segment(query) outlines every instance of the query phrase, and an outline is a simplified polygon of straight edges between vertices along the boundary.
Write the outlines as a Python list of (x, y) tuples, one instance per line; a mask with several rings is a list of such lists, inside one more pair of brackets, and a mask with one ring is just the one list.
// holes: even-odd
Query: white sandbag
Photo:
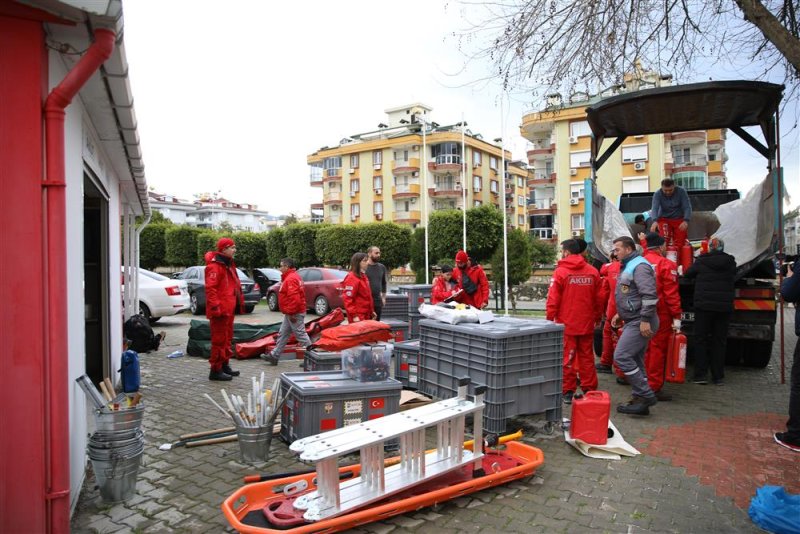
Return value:
[(480, 310), (469, 305), (465, 305), (461, 304), (457, 305), (452, 304), (436, 305), (422, 304), (419, 308), (420, 314), (427, 318), (450, 324), (469, 323), (484, 323), (494, 321), (494, 316), (492, 312)]

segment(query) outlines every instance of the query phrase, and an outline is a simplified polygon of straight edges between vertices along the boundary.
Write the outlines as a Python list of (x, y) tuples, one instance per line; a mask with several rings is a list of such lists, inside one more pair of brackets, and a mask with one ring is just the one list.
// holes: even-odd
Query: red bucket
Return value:
[(602, 445), (607, 444), (608, 434), (608, 424), (610, 413), (610, 395), (604, 391), (591, 391), (586, 393), (581, 397), (576, 397), (573, 402), (572, 411), (572, 419), (570, 425), (570, 434), (573, 439), (579, 439), (589, 444)]

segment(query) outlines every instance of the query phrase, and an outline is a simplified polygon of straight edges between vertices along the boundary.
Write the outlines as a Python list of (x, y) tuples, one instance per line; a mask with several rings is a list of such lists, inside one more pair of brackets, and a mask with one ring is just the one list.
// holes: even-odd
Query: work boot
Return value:
[(277, 366), (279, 361), (279, 356), (274, 355), (270, 353), (260, 354), (260, 358), (268, 362), (273, 366)]
[(633, 396), (627, 404), (617, 406), (617, 412), (620, 413), (632, 415), (639, 415), (644, 416), (649, 415), (649, 407), (654, 405), (658, 402), (655, 396), (647, 398), (637, 396)]
[(574, 396), (574, 391), (568, 391), (563, 394), (563, 402), (566, 404), (572, 404)]
[(209, 376), (209, 380), (216, 381), (232, 381), (232, 376), (228, 374), (221, 370), (217, 371), (211, 370)]
[(222, 368), (222, 371), (226, 374), (233, 376), (231, 377), (236, 377), (240, 376), (240, 371), (235, 371), (230, 367), (229, 363), (225, 363)]
[(620, 385), (624, 385), (626, 386), (630, 385), (625, 378), (624, 378), (617, 376), (616, 379), (616, 383)]
[(661, 390), (655, 392), (656, 399), (660, 402), (666, 402), (671, 401), (673, 400), (673, 396)]
[(596, 371), (599, 373), (607, 374), (611, 374), (612, 372), (612, 368), (610, 365), (606, 365), (601, 363), (597, 363), (595, 367), (596, 367)]

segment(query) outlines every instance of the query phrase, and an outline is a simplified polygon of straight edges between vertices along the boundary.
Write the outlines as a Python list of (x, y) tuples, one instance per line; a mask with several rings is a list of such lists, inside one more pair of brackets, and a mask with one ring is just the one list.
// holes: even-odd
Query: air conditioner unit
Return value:
[(375, 195), (381, 195), (382, 193), (382, 189), (375, 189)]
[(579, 237), (581, 233), (580, 231), (574, 230), (572, 232), (572, 236), (575, 237)]
[(570, 136), (569, 139), (569, 144), (577, 144), (578, 142), (578, 137), (576, 136)]
[(331, 207), (331, 210), (334, 211), (338, 211), (339, 207), (337, 204), (333, 204)]
[(379, 214), (375, 214), (375, 219), (378, 220), (382, 220), (382, 213), (377, 213)]
[(456, 191), (460, 191), (462, 188), (461, 184), (460, 183), (456, 183), (455, 185), (455, 189)]
[(350, 193), (350, 197), (352, 198), (356, 196), (357, 192), (358, 191), (351, 190)]
[(412, 197), (410, 200), (411, 205), (412, 204), (416, 203), (417, 200), (416, 197)]
[(634, 170), (638, 171), (642, 171), (645, 170), (646, 164), (643, 162), (638, 162), (634, 163)]
[(382, 166), (381, 164), (374, 164), (374, 170), (381, 170)]
[(412, 147), (412, 151), (419, 151), (419, 145), (413, 145)]
[(354, 168), (350, 168), (349, 170), (349, 174), (353, 174), (355, 173), (355, 169)]
[(571, 198), (570, 200), (570, 204), (573, 205), (578, 205), (579, 203), (579, 199), (577, 198)]
[(577, 175), (577, 169), (575, 168), (570, 168), (570, 175), (573, 176)]

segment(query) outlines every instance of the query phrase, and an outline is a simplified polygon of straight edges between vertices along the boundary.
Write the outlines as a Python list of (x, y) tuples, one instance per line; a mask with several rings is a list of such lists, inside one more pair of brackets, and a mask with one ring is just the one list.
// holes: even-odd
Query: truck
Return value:
[[(782, 255), (782, 196), (774, 192), (783, 191), (783, 175), (779, 165), (779, 136), (777, 116), (784, 86), (765, 82), (745, 81), (723, 81), (654, 88), (603, 99), (587, 108), (587, 120), (592, 131), (591, 156), (591, 175), (585, 182), (586, 199), (585, 208), (586, 239), (593, 257), (600, 262), (608, 261), (612, 241), (627, 231), (635, 238), (637, 230), (633, 228), (634, 217), (651, 209), (652, 193), (622, 193), (617, 207), (597, 191), (597, 172), (613, 153), (628, 137), (651, 134), (699, 131), (727, 127), (767, 159), (767, 175), (755, 195), (748, 195), (749, 205), (756, 210), (752, 221), (740, 221), (721, 228), (714, 211), (721, 206), (740, 199), (739, 191), (733, 189), (688, 191), (693, 210), (688, 239), (695, 244), (725, 229), (726, 242), (738, 247), (746, 241), (753, 253), (738, 255), (734, 310), (728, 330), (728, 338), (735, 341), (727, 345), (726, 363), (764, 368), (770, 361), (777, 319), (777, 289), (775, 260)], [(693, 304), (694, 280), (678, 276), (682, 308), (682, 330), (688, 337), (690, 354), (693, 346), (694, 309)], [(749, 126), (760, 126), (763, 142), (744, 129)]]

